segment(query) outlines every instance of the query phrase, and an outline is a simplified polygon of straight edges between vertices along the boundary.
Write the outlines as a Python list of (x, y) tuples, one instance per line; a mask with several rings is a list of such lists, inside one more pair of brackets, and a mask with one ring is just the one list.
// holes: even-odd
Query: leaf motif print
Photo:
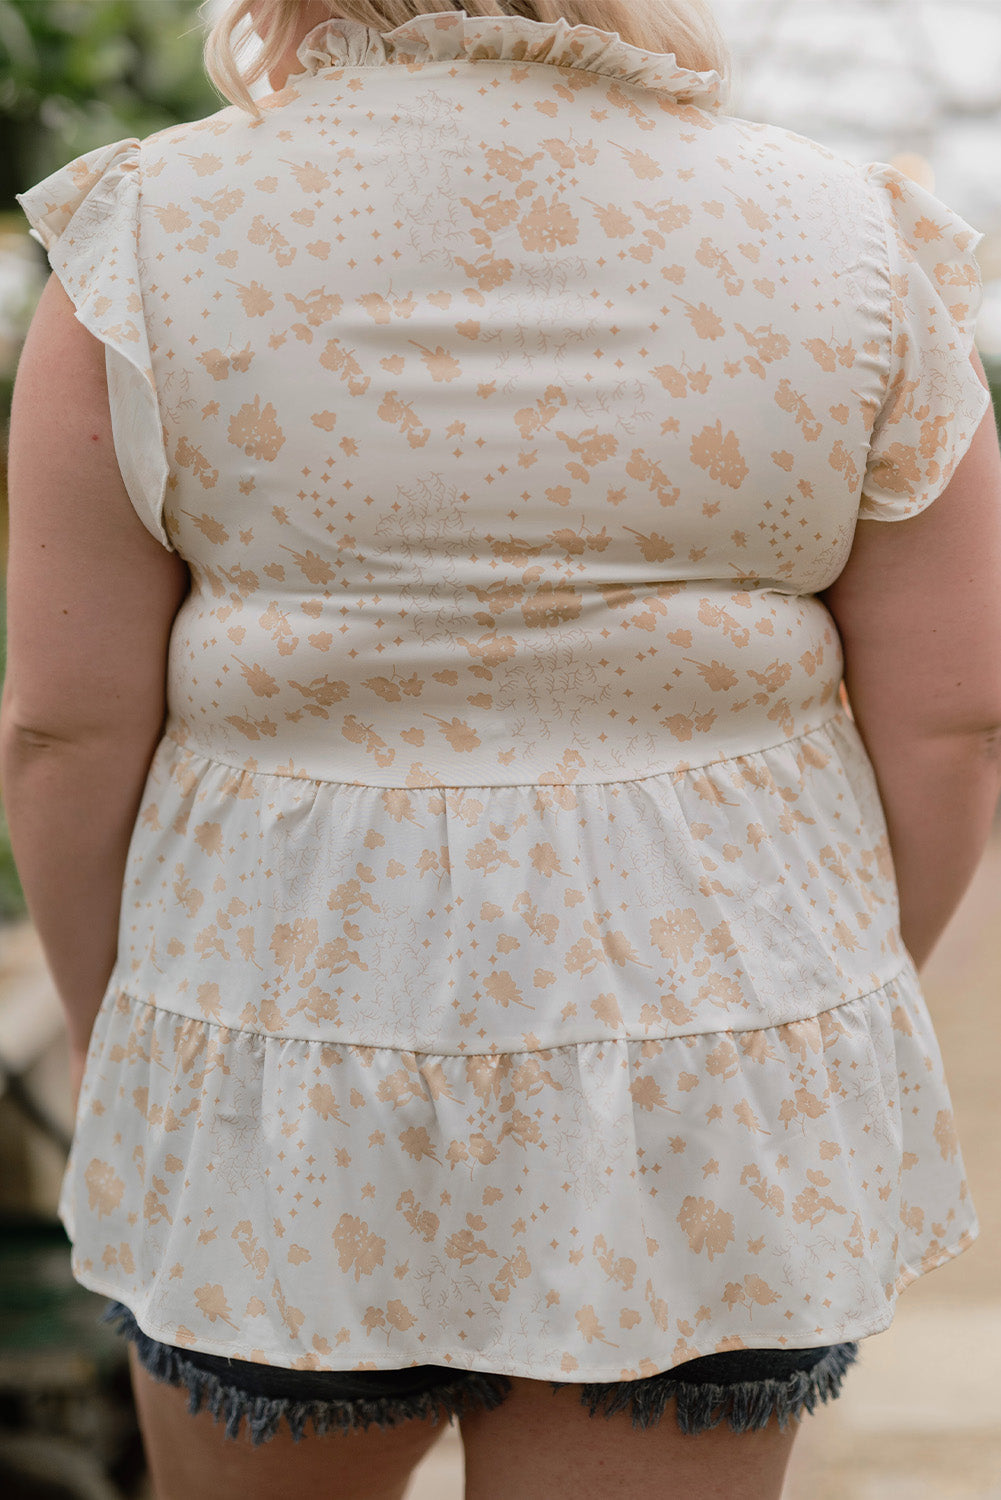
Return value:
[(733, 196), (748, 227), (761, 233), (767, 232), (771, 227), (771, 217), (763, 208), (752, 199), (743, 197), (734, 192)]
[(703, 301), (696, 305), (676, 296), (675, 300), (680, 301), (686, 310), (686, 315), (696, 335), (701, 339), (715, 341), (724, 335), (725, 327), (722, 321), (713, 309)]
[(387, 325), (391, 323), (394, 315), (403, 318), (411, 318), (417, 309), (418, 304), (414, 297), (408, 294), (405, 298), (395, 298), (391, 301), (381, 293), (370, 293), (358, 299), (358, 303), (373, 319), (378, 324)]
[(485, 1226), (485, 1222), (480, 1215), (469, 1213), (466, 1216), (466, 1227), (458, 1231), (447, 1239), (444, 1246), (446, 1255), (451, 1259), (458, 1261), (460, 1267), (471, 1265), (482, 1256), (495, 1259), (498, 1253), (481, 1236), (477, 1238), (477, 1231)]
[[(495, 1302), (503, 1303), (509, 1301), (512, 1289), (516, 1287), (518, 1281), (527, 1279), (532, 1273), (532, 1264), (523, 1245), (514, 1254), (506, 1256), (496, 1277), (488, 1286), (489, 1293)], [(558, 1298), (558, 1293), (550, 1292), (549, 1296)]]
[(183, 159), (187, 160), (199, 178), (212, 175), (221, 170), (223, 166), (222, 157), (210, 152), (204, 152), (198, 155), (191, 153), (181, 153)]
[(795, 1197), (791, 1205), (793, 1219), (797, 1222), (808, 1222), (814, 1226), (822, 1222), (829, 1212), (846, 1213), (845, 1205), (837, 1204), (829, 1194), (824, 1194), (819, 1190), (829, 1184), (830, 1179), (820, 1172), (807, 1172), (811, 1178), (816, 1178)]
[(727, 296), (736, 297), (743, 291), (744, 281), (737, 273), (726, 253), (720, 249), (708, 238), (703, 238), (696, 252), (696, 260), (701, 264), (714, 270), (722, 282)]
[(258, 663), (250, 665), (234, 657), (241, 669), (249, 688), (257, 697), (274, 697), (279, 691), (279, 686), (274, 676), (265, 667)]
[(635, 233), (636, 226), (625, 211), (619, 206), (613, 203), (602, 205), (586, 197), (582, 200), (589, 204), (594, 210), (602, 231), (609, 239), (623, 238)]
[(813, 442), (821, 435), (822, 424), (818, 422), (803, 396), (794, 390), (788, 379), (782, 379), (775, 394), (776, 404), (783, 410), (793, 415), (806, 441)]
[(289, 678), (289, 686), (301, 694), (307, 701), (304, 706), (306, 712), (315, 716), (330, 719), (328, 709), (348, 696), (350, 691), (347, 683), (342, 680), (332, 680), (320, 675), (307, 684)]
[(177, 442), (174, 453), (175, 462), (179, 467), (191, 469), (205, 489), (214, 488), (219, 479), (219, 470), (210, 464), (204, 452), (182, 435)]
[(695, 665), (697, 671), (712, 692), (725, 692), (730, 690), (739, 680), (737, 673), (725, 663), (715, 659), (707, 663), (695, 661), (691, 658), (687, 658)]
[[(248, 1218), (235, 1224), (230, 1236), (237, 1244), (242, 1253), (249, 1268), (253, 1271), (256, 1278), (261, 1279), (268, 1269), (270, 1258), (266, 1248), (262, 1246), (253, 1231), (252, 1223)], [(222, 1303), (225, 1307), (225, 1298)]]
[(713, 603), (709, 600), (704, 599), (699, 602), (698, 617), (700, 623), (712, 629), (721, 631), (739, 649), (745, 648), (750, 640), (750, 633), (747, 627), (740, 624), (734, 615), (722, 606)]
[(469, 723), (455, 716), (449, 721), (426, 711), (424, 716), (433, 720), (439, 725), (441, 733), (452, 749), (459, 751), (471, 751), (481, 743), (480, 737)]
[(654, 180), (663, 176), (664, 172), (660, 164), (648, 153), (638, 148), (630, 148), (611, 142), (616, 149), (620, 151), (633, 174), (640, 180)]
[(579, 1309), (575, 1316), (576, 1324), (582, 1338), (588, 1343), (597, 1341), (608, 1344), (611, 1348), (617, 1346), (606, 1337), (603, 1327), (592, 1304), (587, 1304)]
[(269, 222), (263, 215), (259, 214), (254, 217), (247, 235), (248, 243), (265, 247), (274, 257), (277, 265), (285, 268), (294, 261), (297, 251), (291, 244), (275, 223)]
[(457, 254), (456, 262), (465, 273), (475, 282), (480, 294), (496, 290), (503, 286), (513, 278), (515, 267), (513, 262), (506, 258), (484, 253), (474, 262)]
[(363, 685), (369, 688), (385, 701), (390, 702), (402, 701), (403, 696), (419, 697), (426, 683), (414, 672), (407, 678), (396, 678), (394, 668), (394, 675), (392, 679), (381, 675), (363, 680)]
[(240, 733), (245, 738), (251, 740), (259, 740), (262, 736), (273, 739), (277, 734), (278, 725), (273, 720), (266, 716), (261, 719), (251, 720), (248, 716), (234, 715), (227, 715), (225, 721)]
[(301, 297), (292, 292), (285, 292), (285, 300), (290, 303), (304, 321), (292, 325), (292, 330), (300, 341), (311, 343), (313, 339), (313, 330), (323, 326), (333, 320), (340, 312), (343, 306), (343, 298), (335, 293), (328, 293), (323, 285), (312, 289)]
[(378, 409), (377, 415), (384, 421), (399, 427), (401, 434), (405, 435), (411, 447), (425, 447), (431, 435), (430, 429), (422, 425), (411, 404), (398, 400), (396, 391), (388, 391)]
[(627, 1256), (616, 1259), (603, 1234), (595, 1236), (592, 1249), (596, 1259), (609, 1279), (621, 1285), (624, 1290), (631, 1290), (634, 1282), (637, 1269), (636, 1262)]
[(566, 468), (574, 477), (588, 483), (591, 478), (589, 470), (612, 457), (618, 450), (618, 442), (612, 433), (603, 433), (596, 426), (582, 432), (579, 437), (558, 429), (556, 435), (566, 444), (570, 451), (578, 455), (580, 462), (566, 464)]
[(637, 1108), (648, 1111), (663, 1110), (677, 1114), (681, 1112), (679, 1108), (669, 1105), (661, 1087), (653, 1077), (635, 1078), (630, 1085), (630, 1095)]
[(328, 191), (332, 185), (330, 175), (319, 166), (309, 161), (299, 162), (282, 159), (280, 164), (289, 168), (295, 181), (301, 190), (311, 196)]
[(221, 1284), (205, 1284), (195, 1289), (194, 1294), (196, 1304), (203, 1315), (214, 1324), (218, 1319), (233, 1327), (237, 1327)]
[(329, 1083), (314, 1084), (307, 1092), (307, 1099), (309, 1107), (318, 1117), (326, 1121), (332, 1119), (340, 1121), (342, 1117), (333, 1091)]
[(293, 654), (299, 642), (290, 624), (287, 613), (281, 610), (276, 601), (270, 601), (266, 610), (258, 617), (258, 625), (270, 634), (279, 655), (284, 656)]
[(400, 1133), (398, 1139), (405, 1152), (417, 1161), (427, 1157), (437, 1162), (441, 1161), (425, 1126), (417, 1126), (408, 1128)]
[(431, 1211), (419, 1207), (414, 1193), (412, 1189), (406, 1189), (399, 1197), (396, 1207), (413, 1230), (427, 1243), (431, 1243), (437, 1235), (440, 1217)]
[(372, 727), (364, 725), (354, 714), (346, 714), (341, 723), (341, 732), (345, 739), (362, 745), (373, 757), (376, 763), (381, 766), (391, 765), (395, 759), (396, 753)]
[(210, 198), (206, 199), (195, 196), (192, 201), (218, 221), (223, 222), (238, 211), (245, 201), (245, 194), (243, 190), (235, 187), (221, 189)]
[[(499, 147), (488, 147), (485, 152), (485, 160), (489, 171), (507, 180), (516, 183), (533, 170), (535, 166), (542, 158), (544, 152), (536, 151), (530, 154), (514, 146), (506, 145)], [(572, 153), (569, 153), (570, 159), (563, 159), (569, 150), (562, 141), (547, 140), (541, 143), (554, 153), (563, 153), (557, 157), (561, 166), (568, 167), (573, 165)]]
[(414, 341), (410, 341), (421, 351), (421, 357), (433, 381), (437, 383), (448, 383), (459, 378), (462, 368), (460, 361), (450, 354), (443, 346), (439, 345), (433, 350)]
[(658, 461), (650, 459), (643, 449), (637, 448), (630, 453), (629, 460), (625, 467), (628, 477), (648, 483), (651, 494), (656, 496), (661, 506), (674, 506), (681, 493), (681, 487), (671, 482)]
[(513, 975), (508, 970), (498, 970), (486, 976), (483, 981), (483, 988), (489, 996), (505, 1009), (512, 1003), (528, 1009), (532, 1007), (524, 1000)]
[(364, 373), (354, 351), (345, 348), (341, 340), (335, 337), (328, 340), (323, 351), (319, 357), (320, 364), (338, 374), (352, 396), (362, 396), (370, 386), (371, 377)]
[(791, 347), (791, 341), (785, 334), (776, 331), (772, 324), (762, 325), (754, 330), (748, 330), (738, 321), (735, 326), (747, 343), (754, 350), (755, 356), (766, 365), (788, 357)]
[(165, 233), (176, 234), (190, 227), (192, 222), (190, 214), (180, 205), (176, 203), (172, 203), (162, 206), (149, 204), (149, 211), (156, 219), (160, 227)]
[(276, 1276), (270, 1291), (282, 1321), (293, 1339), (297, 1337), (305, 1319), (305, 1313), (288, 1302), (284, 1294), (282, 1286)]
[(204, 512), (197, 516), (187, 510), (181, 513), (188, 516), (206, 539), (215, 545), (221, 545), (229, 540), (229, 534), (225, 527), (215, 518)]
[(541, 397), (537, 399), (535, 407), (525, 407), (515, 412), (514, 419), (523, 438), (528, 440), (549, 423), (567, 403), (567, 396), (560, 386), (550, 385)]
[(183, 864), (178, 863), (175, 868), (175, 879), (172, 886), (175, 898), (184, 909), (189, 917), (193, 917), (200, 909), (204, 901), (203, 893), (192, 885), (185, 871)]

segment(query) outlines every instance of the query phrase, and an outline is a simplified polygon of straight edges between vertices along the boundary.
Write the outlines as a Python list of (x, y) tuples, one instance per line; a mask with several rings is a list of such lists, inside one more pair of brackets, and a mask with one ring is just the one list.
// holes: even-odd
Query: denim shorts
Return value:
[[(368, 1427), (372, 1422), (386, 1428), (412, 1418), (450, 1421), (473, 1408), (492, 1409), (501, 1404), (511, 1388), (507, 1375), (429, 1365), (390, 1370), (302, 1371), (210, 1355), (158, 1342), (144, 1333), (127, 1307), (111, 1300), (101, 1317), (135, 1345), (138, 1361), (154, 1379), (188, 1390), (192, 1415), (205, 1406), (231, 1439), (238, 1438), (244, 1419), (253, 1446), (275, 1437), (284, 1418), (297, 1442), (310, 1424), (317, 1434)], [(858, 1358), (858, 1343), (843, 1343), (795, 1350), (741, 1349), (700, 1357), (648, 1378), (606, 1383), (548, 1382), (554, 1391), (575, 1383), (591, 1416), (629, 1410), (634, 1428), (656, 1425), (672, 1397), (677, 1424), (683, 1433), (694, 1435), (716, 1426), (725, 1417), (735, 1432), (764, 1428), (775, 1415), (783, 1431), (791, 1420), (838, 1396), (845, 1372)]]

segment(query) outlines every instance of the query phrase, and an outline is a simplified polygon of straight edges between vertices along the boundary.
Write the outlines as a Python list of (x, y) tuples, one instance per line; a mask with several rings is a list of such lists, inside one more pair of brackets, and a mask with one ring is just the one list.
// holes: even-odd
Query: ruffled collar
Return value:
[(699, 72), (679, 67), (673, 54), (650, 53), (623, 41), (618, 34), (583, 25), (571, 25), (563, 18), (547, 24), (520, 17), (469, 17), (463, 10), (424, 14), (385, 33), (352, 19), (334, 18), (311, 30), (298, 49), (298, 58), (310, 76), (326, 68), (371, 67), (389, 64), (420, 65), (434, 61), (505, 61), (551, 65), (559, 68), (585, 70), (670, 95), (676, 102), (704, 109), (718, 109), (723, 99), (724, 83), (717, 71)]

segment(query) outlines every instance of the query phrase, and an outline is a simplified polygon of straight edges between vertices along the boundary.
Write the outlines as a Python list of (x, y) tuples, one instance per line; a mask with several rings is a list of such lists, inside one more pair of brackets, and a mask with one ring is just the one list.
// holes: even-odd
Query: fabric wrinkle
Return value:
[[(833, 1348), (886, 1327), (902, 1285), (967, 1248), (978, 1232), (935, 1031), (902, 939), (886, 826), (865, 745), (841, 699), (842, 642), (818, 594), (842, 568), (858, 518), (900, 520), (933, 502), (971, 440), (988, 402), (967, 358), (981, 290), (970, 225), (883, 163), (862, 169), (798, 135), (721, 114), (719, 81), (593, 28), (436, 12), (383, 34), (344, 19), (323, 23), (299, 49), (304, 68), (252, 118), (235, 109), (87, 154), (20, 197), (86, 325), (131, 372), (114, 433), (139, 518), (188, 564), (193, 582), (170, 631), (165, 729), (149, 763), (125, 874), (117, 960), (94, 1029), (60, 1206), (80, 1281), (127, 1307), (156, 1345), (291, 1370), (392, 1370), (416, 1364), (590, 1384), (648, 1377), (729, 1348)], [(240, 1412), (201, 1372), (190, 1387), (232, 1426)], [(746, 1390), (737, 1421), (757, 1422), (765, 1398)]]

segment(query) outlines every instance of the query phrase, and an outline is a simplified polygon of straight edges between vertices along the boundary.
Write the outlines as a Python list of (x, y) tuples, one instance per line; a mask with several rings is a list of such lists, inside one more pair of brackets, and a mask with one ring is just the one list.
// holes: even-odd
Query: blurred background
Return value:
[[(926, 991), (945, 1060), (972, 1194), (983, 1225), (978, 1243), (939, 1275), (925, 1276), (904, 1294), (891, 1330), (867, 1340), (840, 1399), (807, 1418), (795, 1451), (784, 1500), (1001, 1500), (1001, 1297), (996, 1284), (1001, 1222), (995, 1046), (1001, 967), (1001, 840), (996, 836), (962, 907), (925, 974)], [(11, 1500), (148, 1496), (121, 1347), (96, 1319), (102, 1302), (71, 1281), (67, 1244), (54, 1212), (72, 1124), (61, 1017), (23, 901), (0, 811), (0, 1493)], [(735, 57), (733, 112), (808, 135), (858, 161), (889, 161), (936, 193), (986, 235), (978, 252), (986, 288), (977, 341), (1001, 409), (1001, 0), (714, 0)], [(211, 113), (220, 103), (201, 72), (201, 30), (195, 0), (0, 0), (0, 563), (6, 560), (6, 442), (10, 395), (20, 346), (48, 270), (42, 253), (30, 237), (13, 195), (92, 147)], [(407, 1500), (459, 1500), (462, 1450), (451, 1428), (422, 1465)], [(0, 682), (5, 659), (0, 588)]]

